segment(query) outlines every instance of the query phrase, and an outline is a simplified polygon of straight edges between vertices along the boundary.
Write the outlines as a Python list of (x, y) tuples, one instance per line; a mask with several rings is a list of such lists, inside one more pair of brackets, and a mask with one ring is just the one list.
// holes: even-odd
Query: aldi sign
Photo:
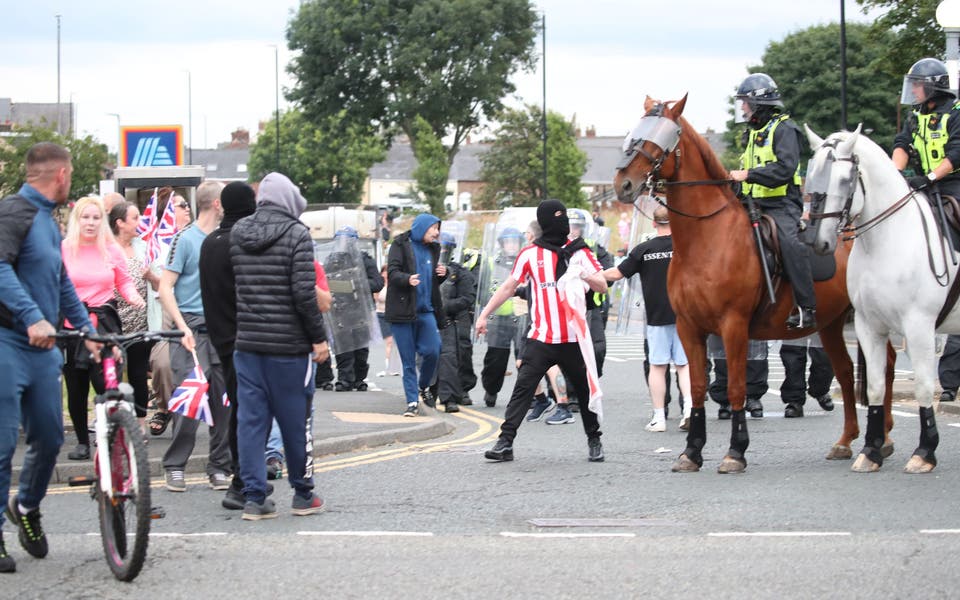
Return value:
[(131, 167), (152, 166), (171, 166), (184, 164), (183, 149), (183, 135), (182, 126), (177, 125), (169, 126), (127, 126), (121, 127), (121, 140), (119, 161), (121, 166)]

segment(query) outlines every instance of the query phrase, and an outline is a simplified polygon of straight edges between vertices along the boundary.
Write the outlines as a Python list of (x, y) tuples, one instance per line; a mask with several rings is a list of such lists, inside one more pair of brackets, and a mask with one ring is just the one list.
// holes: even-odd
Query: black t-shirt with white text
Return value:
[(667, 272), (673, 252), (672, 237), (668, 236), (658, 236), (636, 246), (617, 267), (626, 279), (639, 272), (647, 319), (647, 324), (656, 326), (676, 324), (676, 317), (667, 295)]

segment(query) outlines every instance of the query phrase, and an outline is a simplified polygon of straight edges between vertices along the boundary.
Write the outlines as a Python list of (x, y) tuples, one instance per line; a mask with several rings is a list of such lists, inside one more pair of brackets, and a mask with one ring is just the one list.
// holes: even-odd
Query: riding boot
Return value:
[(792, 312), (786, 321), (786, 326), (790, 329), (816, 328), (815, 312), (815, 308), (809, 307), (798, 307), (796, 311)]

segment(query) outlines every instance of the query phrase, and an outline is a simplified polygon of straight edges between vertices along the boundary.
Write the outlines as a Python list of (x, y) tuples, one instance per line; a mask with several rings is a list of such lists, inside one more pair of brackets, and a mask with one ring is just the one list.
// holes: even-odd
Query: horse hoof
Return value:
[(741, 473), (745, 471), (746, 465), (745, 461), (735, 459), (729, 456), (725, 456), (718, 468), (718, 473), (724, 474), (737, 473)]
[(881, 466), (869, 459), (866, 455), (861, 453), (858, 456), (851, 468), (852, 471), (862, 473), (870, 473), (879, 471), (880, 467)]
[(853, 454), (851, 447), (835, 443), (826, 457), (827, 460), (847, 460), (852, 458)]
[(700, 470), (700, 466), (696, 463), (688, 458), (685, 454), (681, 454), (672, 466), (671, 471), (674, 472), (697, 472)]
[(935, 468), (935, 464), (933, 464), (916, 455), (913, 455), (904, 468), (904, 472), (910, 474), (918, 474), (929, 473)]
[(893, 441), (886, 443), (882, 446), (881, 450), (881, 454), (884, 458), (888, 458), (893, 454), (894, 450), (894, 446)]

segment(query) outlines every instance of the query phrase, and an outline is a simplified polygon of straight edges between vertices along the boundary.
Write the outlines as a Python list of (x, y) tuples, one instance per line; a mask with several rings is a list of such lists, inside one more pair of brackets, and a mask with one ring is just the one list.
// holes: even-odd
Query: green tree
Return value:
[(940, 0), (856, 0), (864, 11), (876, 9), (886, 9), (885, 13), (872, 24), (869, 33), (869, 39), (881, 56), (874, 66), (888, 75), (901, 79), (912, 64), (923, 57), (942, 57), (945, 47), (945, 39), (943, 30), (936, 21), (935, 12)]
[[(525, 110), (509, 109), (502, 112), (498, 119), (500, 125), (489, 151), (482, 156), (480, 177), (485, 186), (478, 200), (481, 207), (498, 208), (503, 205), (524, 206), (534, 205), (544, 199), (543, 186), (542, 111), (538, 106), (528, 105)], [(586, 197), (581, 188), (581, 179), (586, 169), (587, 155), (577, 146), (573, 124), (556, 112), (547, 111), (547, 190), (550, 198), (559, 199), (569, 207), (587, 208)]]
[(67, 148), (71, 151), (73, 170), (71, 195), (75, 197), (98, 193), (100, 180), (103, 179), (109, 158), (106, 146), (89, 135), (81, 138), (63, 136), (43, 124), (19, 126), (13, 131), (14, 135), (0, 139), (0, 197), (15, 193), (25, 183), (25, 162), (26, 154), (30, 147), (39, 142), (54, 142)]
[[(823, 137), (841, 128), (840, 68), (840, 24), (817, 25), (788, 35), (782, 41), (769, 43), (760, 65), (749, 67), (751, 73), (762, 72), (771, 76), (777, 83), (787, 112), (799, 126), (805, 123)], [(847, 23), (847, 121), (850, 128), (862, 122), (864, 131), (875, 141), (885, 148), (890, 148), (897, 128), (898, 104), (902, 75), (894, 76), (878, 69), (878, 65), (885, 55), (886, 47), (894, 42), (893, 34), (882, 35), (879, 43), (873, 42), (875, 34), (868, 25)], [(735, 125), (731, 118), (725, 138), (729, 149), (723, 159), (728, 168), (738, 165), (743, 146), (742, 135), (746, 125)], [(801, 149), (805, 156), (809, 156), (809, 148), (804, 144)]]
[[(349, 121), (378, 128), (388, 139), (398, 129), (414, 140), (416, 116), (424, 118), (438, 139), (450, 141), (446, 148), (447, 171), (467, 133), (484, 118), (492, 118), (502, 107), (502, 99), (516, 89), (509, 79), (519, 68), (530, 68), (534, 62), (534, 49), (536, 13), (528, 0), (304, 0), (288, 25), (287, 36), (290, 49), (298, 52), (289, 69), (298, 81), (287, 97), (299, 103), (312, 121), (344, 111)], [(415, 156), (430, 163), (433, 157)]]
[(320, 127), (307, 120), (301, 110), (292, 110), (280, 114), (280, 162), (278, 170), (276, 155), (276, 119), (269, 122), (251, 147), (248, 169), (252, 181), (257, 181), (271, 171), (280, 170), (301, 188), (301, 193), (312, 203), (360, 203), (369, 167), (385, 158), (386, 151), (380, 138), (365, 128), (347, 123), (336, 116), (325, 118)]
[(449, 172), (447, 161), (447, 153), (441, 141), (435, 134), (427, 121), (418, 115), (415, 119), (412, 131), (411, 146), (418, 164), (413, 173), (417, 186), (416, 191), (423, 195), (430, 207), (431, 213), (439, 215), (444, 213), (444, 201), (447, 190), (446, 186)]

